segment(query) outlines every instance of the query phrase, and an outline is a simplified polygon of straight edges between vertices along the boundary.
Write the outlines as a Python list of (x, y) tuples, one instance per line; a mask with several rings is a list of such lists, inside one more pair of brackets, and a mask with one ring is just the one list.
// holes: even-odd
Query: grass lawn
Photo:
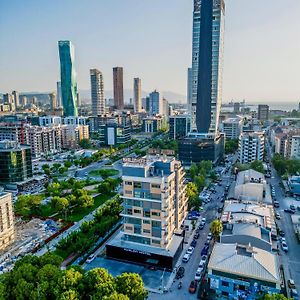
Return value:
[(58, 215), (58, 217), (64, 219), (67, 221), (71, 221), (75, 222), (80, 220), (92, 211), (94, 210), (111, 198), (116, 194), (111, 193), (113, 194), (107, 195), (98, 195), (98, 196), (94, 198), (94, 204), (92, 207), (82, 208), (74, 208), (71, 213), (68, 213), (66, 220), (64, 217), (64, 215)]
[(119, 171), (118, 170), (110, 169), (101, 169), (97, 170), (94, 170), (90, 172), (89, 171), (89, 175), (93, 176), (97, 176), (106, 177), (106, 178), (110, 176), (118, 175)]

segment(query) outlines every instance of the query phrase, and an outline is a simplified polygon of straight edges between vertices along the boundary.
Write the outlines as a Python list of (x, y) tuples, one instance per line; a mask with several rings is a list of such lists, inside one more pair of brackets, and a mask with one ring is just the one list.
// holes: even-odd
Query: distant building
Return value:
[(192, 101), (193, 82), (193, 77), (192, 68), (188, 68), (187, 75), (187, 97), (188, 103), (191, 103)]
[(137, 113), (141, 112), (142, 107), (142, 103), (141, 95), (142, 97), (141, 86), (141, 79), (139, 78), (134, 78), (134, 85), (133, 89), (134, 93), (134, 112)]
[(78, 108), (82, 105), (81, 100), (81, 98), (79, 92), (77, 92), (77, 101), (76, 105), (77, 103), (77, 108)]
[(240, 135), (239, 140), (239, 148), (238, 150), (239, 154), (238, 159), (240, 163), (245, 164), (251, 163), (253, 161), (258, 160), (262, 161), (264, 156), (264, 146), (265, 140), (264, 133), (260, 132), (251, 132), (247, 133), (245, 132)]
[(153, 156), (149, 156), (139, 159), (124, 159), (122, 172), (123, 188), (123, 205), (124, 209), (121, 215), (125, 221), (121, 232), (112, 240), (106, 246), (106, 255), (109, 257), (141, 264), (152, 265), (170, 270), (174, 268), (183, 248), (183, 237), (175, 234), (181, 234), (181, 227), (187, 214), (187, 201), (185, 181), (185, 172), (180, 162), (173, 157)]
[(149, 116), (151, 117), (147, 117), (143, 119), (142, 120), (142, 132), (149, 133), (153, 133), (157, 132), (162, 129), (163, 123), (163, 118), (160, 116)]
[(169, 107), (169, 103), (164, 97), (162, 100), (162, 114), (167, 120), (169, 116), (170, 114)]
[(62, 104), (64, 111), (64, 116), (78, 116), (77, 107), (77, 89), (76, 74), (74, 66), (74, 48), (71, 41), (58, 41), (60, 61), (61, 83)]
[(228, 139), (238, 139), (240, 135), (242, 130), (242, 126), (243, 122), (242, 119), (238, 118), (228, 118), (221, 123), (221, 131), (225, 134), (225, 138)]
[(14, 103), (16, 108), (20, 106), (20, 104), (19, 93), (17, 91), (13, 91), (12, 94), (14, 99)]
[(300, 136), (298, 135), (294, 135), (296, 136), (292, 136), (291, 141), (291, 150), (290, 157), (296, 159), (300, 159)]
[(173, 116), (170, 116), (169, 121), (169, 138), (175, 140), (186, 137), (190, 131), (191, 129), (191, 119), (189, 115), (177, 115)]
[(233, 112), (236, 114), (240, 113), (240, 103), (238, 102), (236, 102), (233, 104), (234, 110)]
[(114, 104), (117, 109), (122, 110), (124, 107), (124, 99), (123, 80), (123, 68), (121, 67), (114, 67), (113, 70), (113, 90), (114, 100)]
[(57, 94), (56, 92), (57, 96), (57, 105), (58, 107), (62, 107), (62, 103), (61, 88), (61, 82), (59, 82), (61, 81), (57, 82)]
[(56, 95), (55, 93), (51, 93), (49, 94), (50, 102), (50, 106), (51, 110), (55, 110), (57, 107)]
[(97, 69), (92, 69), (90, 70), (91, 90), (92, 110), (92, 115), (95, 116), (101, 115), (105, 114), (105, 109), (104, 88), (104, 83), (102, 73)]
[(84, 139), (89, 139), (89, 130), (88, 125), (63, 125), (61, 126), (62, 142), (62, 148), (67, 149), (73, 149), (79, 147), (79, 142)]
[(0, 192), (0, 251), (2, 251), (13, 242), (15, 238), (14, 223), (14, 218), (12, 202), (12, 197), (10, 193), (6, 193)]
[(267, 105), (258, 105), (258, 111), (257, 118), (262, 121), (267, 121), (269, 118), (269, 106)]
[(149, 99), (149, 114), (154, 115), (158, 114), (162, 115), (163, 113), (163, 109), (162, 100), (159, 92), (155, 90), (151, 94), (150, 92)]
[(300, 176), (290, 176), (288, 180), (288, 184), (289, 190), (291, 194), (299, 196), (300, 194)]
[(128, 143), (130, 141), (131, 137), (131, 127), (128, 125), (124, 125), (117, 123), (107, 123), (99, 126), (99, 140), (102, 145), (113, 146), (115, 146)]
[(31, 150), (30, 146), (21, 145), (14, 141), (0, 141), (0, 183), (4, 184), (11, 183), (20, 182), (28, 179), (32, 177), (32, 169)]

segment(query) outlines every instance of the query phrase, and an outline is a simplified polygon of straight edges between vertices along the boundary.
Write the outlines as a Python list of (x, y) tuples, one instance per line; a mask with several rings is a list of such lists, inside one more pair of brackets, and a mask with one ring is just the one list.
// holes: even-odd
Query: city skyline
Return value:
[[(137, 76), (143, 80), (144, 91), (157, 89), (186, 95), (187, 68), (190, 67), (191, 55), (191, 14), (193, 1), (176, 1), (162, 3), (156, 1), (149, 3), (138, 3), (134, 0), (124, 4), (117, 0), (110, 3), (91, 2), (88, 8), (79, 3), (69, 8), (70, 1), (63, 1), (61, 10), (57, 12), (56, 0), (39, 6), (35, 1), (28, 1), (26, 7), (19, 7), (18, 2), (0, 4), (0, 36), (7, 41), (1, 48), (0, 69), (5, 71), (0, 74), (0, 92), (21, 91), (55, 91), (55, 84), (59, 79), (59, 67), (55, 44), (61, 39), (70, 39), (76, 47), (78, 82), (79, 89), (89, 89), (89, 69), (95, 65), (101, 69), (106, 80), (107, 90), (112, 90), (112, 68), (116, 65), (124, 66), (124, 89), (132, 89), (132, 79)], [(300, 42), (294, 39), (300, 27), (297, 16), (300, 6), (298, 1), (288, 0), (284, 4), (280, 1), (252, 1), (226, 1), (226, 23), (224, 71), (224, 93), (223, 100), (239, 99), (273, 101), (298, 101), (300, 92), (297, 82), (297, 71), (300, 66), (300, 62), (296, 55), (300, 48)], [(91, 31), (91, 26), (84, 16), (90, 14), (96, 14), (100, 7), (104, 17), (99, 19), (95, 31)], [(111, 23), (110, 17), (114, 12), (120, 18), (125, 18), (129, 20), (122, 29)], [(66, 18), (61, 27), (57, 29), (48, 25), (50, 21), (56, 22), (62, 18)], [(146, 20), (156, 15), (158, 20), (150, 26), (143, 21), (147, 12)], [(19, 22), (14, 22), (8, 18), (12, 10), (19, 18)], [(149, 44), (155, 37), (156, 49), (149, 51)], [(101, 43), (91, 46), (93, 39), (105, 38)], [(164, 15), (166, 8), (171, 13), (164, 18), (158, 16)], [(75, 23), (84, 18), (86, 25), (80, 27), (81, 22)], [(113, 10), (117, 3), (120, 8), (120, 13)], [(127, 16), (121, 16), (122, 8), (126, 9)], [(116, 47), (118, 43), (122, 45), (121, 52)], [(78, 17), (72, 20), (69, 17), (74, 15)], [(287, 49), (286, 45), (291, 44), (294, 46)], [(259, 3), (261, 9), (255, 10)], [(141, 22), (141, 26), (136, 26), (137, 22)], [(44, 32), (43, 27), (47, 33), (46, 38)], [(25, 47), (19, 47), (20, 42)], [(286, 56), (291, 59), (286, 62)], [(253, 66), (259, 64), (259, 69)], [(140, 15), (135, 13), (140, 10)]]

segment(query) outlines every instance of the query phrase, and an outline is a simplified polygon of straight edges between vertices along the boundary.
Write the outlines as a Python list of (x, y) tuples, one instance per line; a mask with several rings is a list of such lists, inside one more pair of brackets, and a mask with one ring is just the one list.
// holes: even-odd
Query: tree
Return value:
[(92, 147), (90, 141), (87, 139), (82, 139), (79, 143), (80, 147), (82, 147), (84, 149), (88, 149)]
[(65, 169), (66, 168), (70, 168), (72, 165), (71, 161), (68, 160), (64, 162)]
[(197, 165), (193, 163), (190, 168), (190, 176), (193, 181), (194, 179), (197, 174), (198, 176), (198, 170)]
[(102, 299), (105, 300), (129, 300), (131, 299), (127, 296), (126, 295), (115, 292), (113, 293), (109, 296), (106, 296)]
[(50, 184), (47, 188), (48, 193), (53, 196), (59, 196), (61, 191), (61, 185), (57, 182), (53, 182), (55, 183)]
[(238, 148), (238, 141), (239, 143), (238, 139), (234, 139), (230, 140), (226, 140), (225, 145), (225, 154), (231, 154), (236, 152)]
[(287, 298), (282, 294), (267, 294), (265, 295), (261, 298), (259, 299), (262, 300), (290, 300)]
[(219, 220), (217, 219), (213, 221), (210, 225), (210, 230), (215, 240), (217, 240), (222, 232), (223, 228), (222, 222)]
[(147, 296), (147, 292), (144, 287), (144, 285), (142, 279), (139, 274), (133, 273), (123, 273), (115, 278), (116, 285), (116, 289), (118, 293), (123, 293), (123, 294), (128, 296), (130, 300), (143, 300)]
[(196, 176), (194, 180), (195, 185), (196, 184), (198, 191), (201, 191), (205, 186), (205, 177), (202, 175), (198, 175), (200, 176)]
[(256, 160), (252, 162), (251, 161), (250, 168), (258, 172), (263, 173), (264, 173), (264, 167), (262, 161)]
[(58, 211), (62, 212), (66, 211), (66, 210), (69, 206), (69, 201), (65, 198), (58, 198), (56, 202), (55, 207)]
[(54, 163), (52, 167), (54, 171), (59, 171), (57, 170), (61, 167), (61, 163)]
[(87, 194), (84, 194), (78, 198), (78, 204), (82, 207), (87, 208), (85, 207), (90, 207), (94, 205), (94, 200), (92, 196), (91, 198), (91, 196)]

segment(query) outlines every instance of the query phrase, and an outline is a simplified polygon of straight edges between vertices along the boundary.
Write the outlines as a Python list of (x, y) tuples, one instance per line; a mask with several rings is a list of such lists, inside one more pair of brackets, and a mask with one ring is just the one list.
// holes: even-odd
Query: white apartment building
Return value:
[(5, 249), (9, 244), (13, 242), (15, 238), (14, 225), (14, 218), (12, 206), (12, 197), (10, 193), (4, 193), (0, 192), (0, 251)]
[(87, 125), (62, 125), (61, 128), (62, 144), (62, 148), (67, 149), (72, 149), (77, 148), (80, 141), (84, 139), (89, 139), (89, 126)]
[(221, 126), (221, 130), (225, 135), (226, 139), (238, 139), (242, 130), (242, 126), (243, 122), (242, 119), (238, 118), (228, 118), (221, 123), (220, 128)]
[(251, 163), (253, 161), (258, 160), (262, 161), (263, 160), (264, 150), (264, 145), (265, 141), (264, 134), (263, 132), (245, 132), (240, 135), (239, 140), (239, 154), (238, 158), (240, 163), (245, 164)]
[(297, 159), (300, 159), (300, 136), (298, 135), (294, 136), (292, 136), (291, 141), (291, 154), (290, 152), (291, 158)]

